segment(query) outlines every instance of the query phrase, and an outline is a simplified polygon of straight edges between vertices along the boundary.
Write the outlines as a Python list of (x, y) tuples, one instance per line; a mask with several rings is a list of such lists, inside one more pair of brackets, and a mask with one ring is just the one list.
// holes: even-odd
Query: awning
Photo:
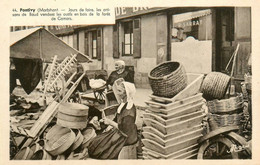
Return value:
[(58, 61), (61, 61), (68, 56), (72, 54), (77, 54), (77, 60), (82, 63), (85, 62), (92, 62), (92, 60), (86, 55), (85, 55), (77, 50), (68, 45), (53, 34), (47, 30), (43, 28), (34, 28), (32, 29), (23, 30), (19, 31), (11, 32), (10, 37), (10, 57), (15, 58), (38, 59), (42, 59), (44, 63), (45, 62), (51, 62), (53, 57), (56, 55), (58, 56)]
[(197, 11), (185, 13), (179, 14), (177, 14), (173, 16), (174, 24), (187, 21), (197, 18), (209, 15), (210, 13), (211, 15), (211, 11), (210, 9), (206, 9), (206, 10)]

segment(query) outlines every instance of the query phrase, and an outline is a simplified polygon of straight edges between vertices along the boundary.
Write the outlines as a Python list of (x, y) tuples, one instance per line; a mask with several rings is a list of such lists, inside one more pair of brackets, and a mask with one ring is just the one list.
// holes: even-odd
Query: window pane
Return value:
[(97, 57), (97, 53), (96, 49), (93, 49), (93, 57), (96, 58)]
[(133, 32), (131, 35), (131, 44), (133, 44)]
[(131, 46), (131, 54), (133, 54), (133, 43)]
[(125, 34), (125, 44), (130, 44), (130, 34)]
[(130, 54), (130, 45), (125, 45), (125, 54)]
[(96, 49), (97, 48), (96, 41), (97, 40), (93, 40), (93, 49)]

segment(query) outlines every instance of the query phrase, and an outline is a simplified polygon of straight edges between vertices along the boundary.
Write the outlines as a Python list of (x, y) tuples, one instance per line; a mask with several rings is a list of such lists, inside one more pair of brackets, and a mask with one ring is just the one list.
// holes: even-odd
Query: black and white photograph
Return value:
[[(8, 141), (9, 161), (39, 160), (43, 162), (49, 160), (57, 162), (61, 160), (145, 160), (209, 160), (252, 160), (258, 154), (253, 152), (252, 145), (255, 137), (257, 117), (253, 117), (255, 104), (254, 96), (258, 95), (252, 91), (252, 76), (259, 75), (253, 71), (255, 53), (252, 47), (252, 27), (253, 7), (249, 5), (241, 6), (167, 6), (162, 7), (143, 7), (115, 6), (112, 11), (114, 15), (114, 23), (75, 24), (9, 25), (9, 54), (8, 59), (9, 91), (9, 110)], [(102, 9), (101, 16), (111, 16), (110, 9)], [(20, 8), (18, 12), (34, 12), (34, 7), (26, 9)], [(68, 16), (58, 17), (55, 21), (72, 19)], [(88, 13), (92, 13), (90, 9), (85, 8)], [(69, 9), (73, 13), (78, 9)]]

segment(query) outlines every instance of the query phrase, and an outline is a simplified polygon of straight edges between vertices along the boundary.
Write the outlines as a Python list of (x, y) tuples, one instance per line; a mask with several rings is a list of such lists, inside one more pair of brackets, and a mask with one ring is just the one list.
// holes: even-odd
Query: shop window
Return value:
[(202, 10), (193, 12), (189, 12), (180, 14), (176, 14), (172, 16), (173, 23), (172, 26), (172, 42), (180, 42), (184, 41), (187, 37), (192, 37), (200, 41), (207, 40), (211, 40), (212, 38), (212, 33), (211, 28), (212, 30), (212, 23), (211, 25), (212, 19), (211, 11), (212, 10), (208, 9), (206, 10)]
[(127, 21), (129, 22), (124, 22), (124, 41), (123, 45), (124, 55), (133, 55), (133, 21)]

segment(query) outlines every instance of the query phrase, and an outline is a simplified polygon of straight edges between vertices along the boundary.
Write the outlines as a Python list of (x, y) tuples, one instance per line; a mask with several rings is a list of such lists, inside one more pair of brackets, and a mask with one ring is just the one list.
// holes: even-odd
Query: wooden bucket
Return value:
[(64, 132), (66, 133), (56, 135), (49, 140), (46, 141), (45, 149), (52, 155), (55, 156), (63, 153), (72, 145), (75, 140), (75, 134), (72, 130), (67, 128), (67, 132)]

